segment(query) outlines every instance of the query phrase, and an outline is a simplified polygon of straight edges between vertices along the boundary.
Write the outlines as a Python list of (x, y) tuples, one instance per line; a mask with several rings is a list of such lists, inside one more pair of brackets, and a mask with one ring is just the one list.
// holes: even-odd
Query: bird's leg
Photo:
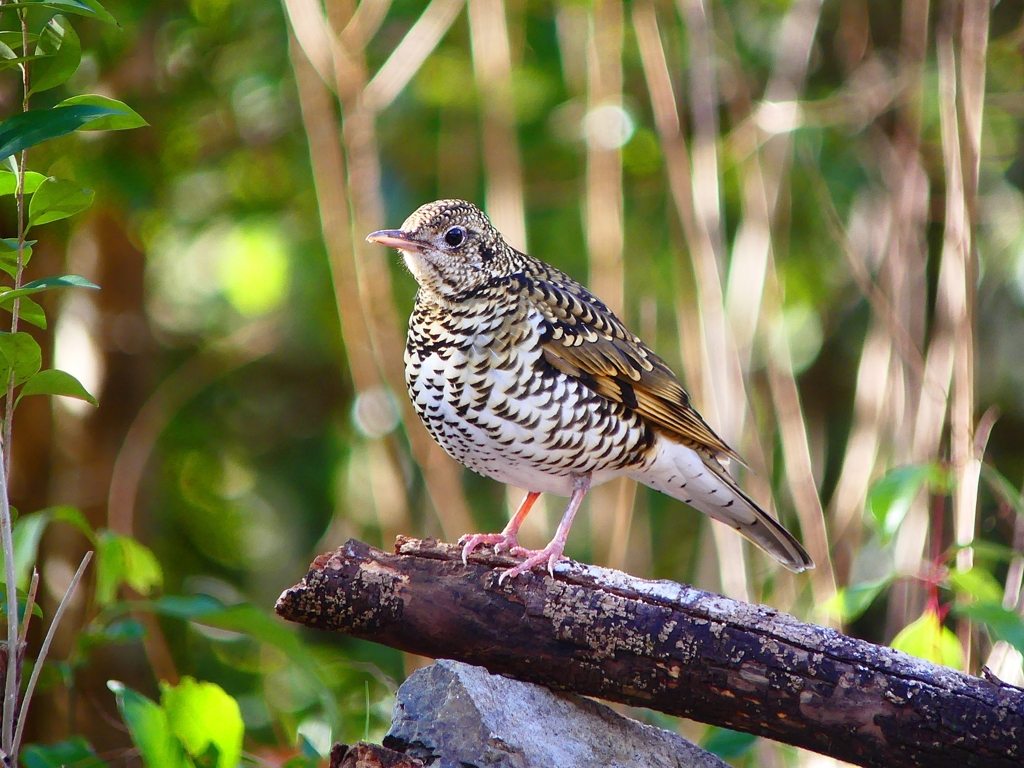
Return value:
[(519, 548), (517, 533), (540, 493), (531, 491), (526, 496), (509, 522), (500, 534), (477, 534), (461, 536), (458, 543), (463, 546), (462, 557), (464, 564), (468, 563), (468, 557), (480, 544), (493, 544), (495, 553)]
[(574, 478), (573, 492), (568, 505), (554, 537), (544, 549), (535, 551), (518, 547), (512, 548), (511, 553), (515, 555), (526, 555), (527, 559), (504, 572), (499, 578), (499, 582), (504, 582), (506, 578), (514, 577), (531, 570), (537, 565), (547, 563), (549, 573), (554, 577), (553, 570), (555, 563), (562, 558), (568, 534), (575, 516), (591, 484), (590, 474)]

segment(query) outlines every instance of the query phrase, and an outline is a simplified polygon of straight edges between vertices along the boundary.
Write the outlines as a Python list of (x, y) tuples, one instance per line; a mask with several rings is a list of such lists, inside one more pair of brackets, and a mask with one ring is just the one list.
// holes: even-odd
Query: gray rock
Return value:
[(623, 717), (606, 706), (582, 697), (557, 694), (543, 687), (489, 674), (485, 669), (449, 660), (441, 660), (412, 674), (399, 689), (390, 731), (383, 744), (418, 758), (432, 768), (708, 768), (729, 768), (719, 758), (701, 749), (676, 734)]

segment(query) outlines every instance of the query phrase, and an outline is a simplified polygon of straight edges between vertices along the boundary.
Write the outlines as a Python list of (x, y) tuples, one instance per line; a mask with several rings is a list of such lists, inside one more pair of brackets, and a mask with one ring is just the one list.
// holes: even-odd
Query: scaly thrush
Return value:
[[(733, 527), (795, 573), (814, 566), (800, 542), (741, 490), (725, 467), (737, 455), (708, 426), (671, 370), (597, 298), (566, 274), (509, 246), (482, 211), (462, 200), (441, 200), (419, 207), (398, 230), (381, 230), (366, 239), (399, 250), (419, 285), (409, 327), (405, 359), (408, 393), (427, 430), (454, 459), (483, 475), (530, 491), (502, 533), (462, 536), (463, 560), (482, 543), (526, 558), (502, 577), (516, 576), (546, 562), (550, 572), (561, 557), (572, 521), (589, 488), (624, 474)], [(540, 492), (572, 497), (553, 539), (543, 550), (531, 551), (518, 546), (517, 531)]]

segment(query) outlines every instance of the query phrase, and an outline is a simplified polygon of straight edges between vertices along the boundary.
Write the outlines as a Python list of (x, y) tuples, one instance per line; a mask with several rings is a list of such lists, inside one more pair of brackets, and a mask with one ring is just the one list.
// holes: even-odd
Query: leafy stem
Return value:
[[(16, 196), (18, 232), (17, 263), (14, 286), (14, 290), (20, 289), (23, 280), (24, 264), (24, 247), (27, 230), (25, 216), (25, 173), (27, 157), (27, 149), (23, 149), (20, 154), (20, 162), (18, 162)], [(2, 443), (7, 449), (4, 454), (3, 473), (9, 477), (11, 457), (10, 447), (13, 427), (15, 374), (14, 366), (11, 366), (7, 384)], [(28, 113), (31, 87), (31, 80), (29, 62), (18, 64), (22, 74), (23, 95), (22, 104), (22, 113)], [(27, 13), (24, 9), (18, 12), (22, 35), (22, 49), (23, 53), (28, 51)], [(16, 298), (12, 305), (11, 333), (17, 333), (20, 311), (20, 298)]]
[[(17, 766), (17, 753), (14, 743), (14, 723), (17, 707), (19, 674), (21, 670), (17, 594), (14, 560), (13, 527), (8, 494), (14, 402), (15, 370), (13, 364), (8, 375), (2, 438), (0, 442), (0, 537), (4, 556), (7, 603), (7, 647), (8, 659), (4, 689), (3, 721), (0, 730), (0, 744), (11, 765)], [(17, 265), (14, 289), (20, 288), (24, 272), (25, 214), (25, 192), (24, 187), (27, 150), (23, 149), (17, 171), (16, 197), (18, 228)], [(23, 88), (22, 113), (28, 112), (30, 92), (30, 69), (27, 61), (20, 64)], [(28, 51), (28, 34), (26, 11), (18, 11), (22, 35), (22, 52)], [(17, 332), (20, 306), (20, 300), (16, 298), (11, 307), (12, 316), (11, 333)]]

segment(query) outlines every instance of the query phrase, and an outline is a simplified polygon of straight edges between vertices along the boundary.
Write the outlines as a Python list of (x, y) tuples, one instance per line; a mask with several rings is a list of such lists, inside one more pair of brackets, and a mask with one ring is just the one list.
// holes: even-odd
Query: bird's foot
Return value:
[(529, 572), (537, 566), (547, 564), (547, 569), (550, 575), (554, 578), (554, 566), (560, 559), (565, 559), (563, 554), (564, 544), (556, 540), (549, 543), (543, 550), (531, 550), (517, 546), (510, 549), (510, 554), (517, 556), (526, 556), (525, 560), (502, 573), (499, 578), (499, 584), (503, 583), (506, 579), (515, 577), (521, 574)]
[(461, 536), (458, 542), (463, 548), (462, 559), (464, 564), (468, 564), (468, 557), (475, 549), (482, 545), (492, 545), (496, 554), (506, 551), (520, 549), (516, 533), (502, 533), (493, 534), (475, 534)]

